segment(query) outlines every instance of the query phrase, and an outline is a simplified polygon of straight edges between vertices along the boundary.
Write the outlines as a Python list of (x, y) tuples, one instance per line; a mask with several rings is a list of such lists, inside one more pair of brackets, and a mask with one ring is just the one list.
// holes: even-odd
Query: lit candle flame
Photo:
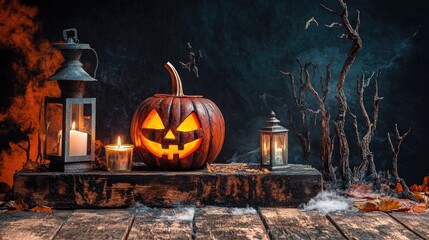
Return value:
[(120, 136), (118, 136), (118, 139), (117, 144), (119, 148), (121, 145)]
[(75, 130), (75, 121), (73, 121), (72, 124), (71, 130)]

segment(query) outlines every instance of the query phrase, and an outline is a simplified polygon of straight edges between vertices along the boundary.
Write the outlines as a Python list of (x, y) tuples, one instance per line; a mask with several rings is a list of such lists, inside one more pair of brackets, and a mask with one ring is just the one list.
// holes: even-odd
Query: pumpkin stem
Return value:
[(173, 65), (169, 62), (167, 62), (164, 66), (168, 71), (172, 80), (172, 95), (179, 96), (184, 96), (182, 84), (180, 77)]

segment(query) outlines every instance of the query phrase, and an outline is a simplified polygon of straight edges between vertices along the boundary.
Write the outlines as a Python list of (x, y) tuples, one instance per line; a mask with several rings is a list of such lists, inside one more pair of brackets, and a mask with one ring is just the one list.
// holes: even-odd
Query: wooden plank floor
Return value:
[(429, 239), (429, 213), (418, 214), (402, 213), (384, 213), (380, 212), (366, 213), (351, 212), (345, 213), (335, 213), (324, 215), (317, 212), (308, 212), (291, 208), (234, 208), (212, 207), (197, 208), (193, 207), (159, 208), (136, 207), (127, 209), (66, 210), (55, 210), (53, 214), (24, 212), (18, 213), (0, 213), (0, 239), (384, 239)]

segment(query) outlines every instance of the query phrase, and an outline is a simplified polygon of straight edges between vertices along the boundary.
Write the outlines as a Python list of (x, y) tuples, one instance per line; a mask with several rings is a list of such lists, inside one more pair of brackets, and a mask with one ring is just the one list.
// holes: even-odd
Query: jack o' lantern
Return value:
[(198, 169), (203, 167), (208, 163), (212, 163), (218, 155), (222, 147), (224, 139), (224, 120), (222, 114), (216, 105), (211, 101), (201, 96), (190, 96), (184, 95), (181, 80), (175, 68), (168, 62), (164, 66), (169, 72), (172, 80), (173, 90), (171, 95), (165, 94), (157, 94), (145, 100), (137, 109), (133, 117), (131, 127), (131, 137), (136, 151), (148, 166), (164, 170), (179, 170)]

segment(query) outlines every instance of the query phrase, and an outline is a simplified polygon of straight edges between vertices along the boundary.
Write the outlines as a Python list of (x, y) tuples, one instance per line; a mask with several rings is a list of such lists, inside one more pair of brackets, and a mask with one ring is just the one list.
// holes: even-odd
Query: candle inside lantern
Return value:
[[(87, 155), (87, 145), (88, 135), (87, 133), (75, 130), (75, 122), (73, 121), (69, 136), (70, 138), (69, 152), (69, 156), (82, 156)], [(61, 130), (59, 134), (58, 133), (59, 139), (59, 147), (58, 151), (60, 156), (62, 155), (62, 135)]]
[(115, 172), (130, 172), (132, 167), (132, 162), (133, 150), (134, 146), (130, 144), (121, 144), (120, 136), (119, 138), (118, 136), (117, 144), (110, 144), (105, 146), (106, 154), (106, 163), (108, 171)]
[(275, 149), (275, 159), (274, 157), (275, 161), (273, 162), (280, 164), (282, 164), (283, 160), (282, 162), (283, 149), (281, 147), (277, 147), (277, 142), (275, 142), (274, 151)]

